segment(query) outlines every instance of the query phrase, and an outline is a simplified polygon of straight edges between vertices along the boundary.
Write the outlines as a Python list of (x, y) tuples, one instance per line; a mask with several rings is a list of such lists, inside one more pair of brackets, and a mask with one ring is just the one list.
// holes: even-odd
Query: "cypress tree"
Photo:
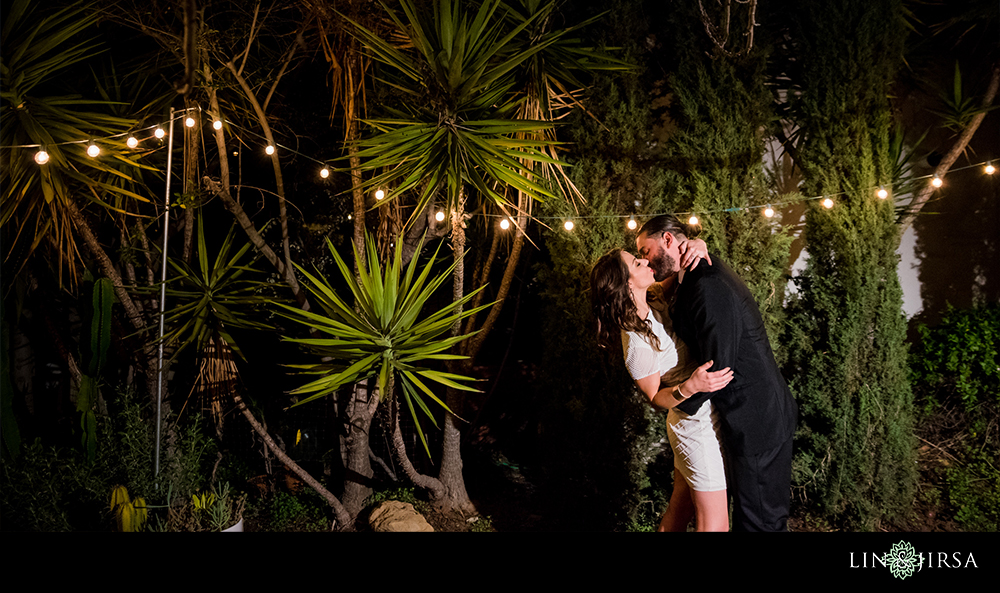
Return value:
[(799, 92), (791, 105), (803, 137), (798, 162), (805, 176), (804, 194), (830, 196), (835, 202), (829, 210), (814, 200), (807, 211), (805, 232), (809, 257), (804, 273), (796, 280), (800, 294), (790, 307), (788, 373), (801, 410), (792, 483), (800, 495), (816, 505), (835, 523), (848, 528), (873, 529), (881, 516), (899, 513), (912, 501), (915, 479), (912, 397), (906, 374), (905, 320), (901, 311), (902, 296), (897, 273), (899, 236), (890, 202), (877, 199), (875, 190), (890, 179), (889, 134), (892, 123), (888, 92), (901, 61), (904, 33), (900, 1), (832, 0), (794, 5), (789, 30), (795, 60), (788, 67)]
[(674, 12), (669, 28), (677, 62), (670, 80), (672, 116), (677, 126), (667, 145), (670, 173), (668, 180), (678, 210), (706, 213), (699, 216), (710, 250), (722, 256), (747, 284), (759, 305), (774, 352), (781, 353), (777, 343), (781, 333), (785, 284), (784, 271), (791, 239), (788, 234), (763, 215), (763, 208), (746, 208), (766, 204), (769, 200), (764, 169), (764, 154), (772, 122), (776, 119), (766, 77), (767, 48), (758, 41), (748, 54), (732, 57), (715, 54), (709, 57), (711, 45), (695, 10)]
[[(631, 214), (641, 223), (643, 214), (664, 211), (667, 194), (661, 154), (653, 137), (655, 117), (643, 70), (599, 75), (585, 99), (586, 113), (578, 109), (566, 126), (565, 137), (571, 144), (569, 173), (586, 200), (573, 205), (557, 199), (543, 203), (537, 213), (550, 228), (541, 235), (549, 258), (535, 268), (543, 307), (541, 338), (543, 342), (540, 381), (545, 398), (539, 411), (544, 420), (546, 442), (540, 447), (548, 452), (547, 475), (560, 483), (552, 486), (572, 488), (563, 499), (585, 506), (573, 514), (588, 517), (587, 529), (623, 529), (657, 524), (671, 488), (672, 464), (662, 416), (655, 413), (639, 394), (625, 368), (621, 350), (603, 352), (596, 343), (596, 326), (591, 313), (589, 281), (592, 264), (612, 247), (635, 251), (635, 233), (625, 226)], [(646, 52), (627, 44), (643, 37), (634, 31), (639, 2), (621, 1), (601, 22), (613, 45), (626, 45), (623, 58), (635, 64), (646, 58)], [(570, 233), (563, 229), (563, 221), (571, 219), (577, 224)]]

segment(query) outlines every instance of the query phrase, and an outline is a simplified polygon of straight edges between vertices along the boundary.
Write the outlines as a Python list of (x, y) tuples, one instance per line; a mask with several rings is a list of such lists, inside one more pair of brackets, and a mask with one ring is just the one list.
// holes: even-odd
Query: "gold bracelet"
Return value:
[(688, 399), (683, 394), (680, 389), (680, 384), (673, 387), (673, 395), (676, 400), (681, 401)]

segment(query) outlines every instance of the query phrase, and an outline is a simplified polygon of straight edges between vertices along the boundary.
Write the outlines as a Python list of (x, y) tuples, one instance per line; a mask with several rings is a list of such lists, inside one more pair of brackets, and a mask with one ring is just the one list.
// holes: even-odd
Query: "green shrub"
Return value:
[(94, 471), (94, 466), (88, 463), (81, 451), (48, 447), (36, 440), (31, 443), (23, 443), (16, 462), (5, 460), (0, 471), (0, 510), (3, 531), (28, 531), (61, 532), (77, 530), (97, 530), (110, 525), (102, 525), (102, 509), (107, 509), (110, 486), (105, 493), (106, 482)]
[(948, 468), (945, 472), (945, 479), (948, 501), (956, 510), (955, 519), (967, 529), (973, 531), (1000, 531), (1000, 471), (997, 466), (999, 449), (994, 442), (993, 446), (985, 446), (981, 448), (966, 447), (961, 459), (963, 463), (957, 467)]
[(108, 510), (112, 488), (123, 484), (133, 497), (142, 497), (152, 505), (165, 503), (169, 494), (173, 502), (185, 501), (203, 487), (210, 470), (207, 461), (213, 445), (195, 419), (171, 430), (167, 428), (161, 453), (160, 489), (156, 489), (154, 474), (154, 427), (144, 416), (143, 404), (138, 401), (130, 389), (121, 389), (115, 399), (110, 402), (111, 416), (97, 418), (97, 444), (95, 461), (91, 464), (81, 450), (47, 447), (40, 440), (24, 445), (16, 461), (4, 459), (0, 479), (0, 504), (4, 530), (52, 531), (99, 530), (112, 528), (114, 522)]
[(324, 532), (330, 530), (331, 521), (326, 515), (325, 511), (326, 505), (316, 499), (312, 501), (309, 491), (298, 496), (283, 492), (277, 492), (274, 496), (255, 505), (247, 514), (257, 520), (261, 531), (290, 532)]
[(926, 415), (947, 403), (959, 401), (964, 411), (972, 416), (977, 424), (981, 424), (987, 419), (987, 412), (993, 412), (990, 416), (995, 419), (997, 410), (1000, 406), (1000, 304), (987, 307), (964, 310), (949, 307), (940, 324), (933, 329), (923, 324), (918, 327), (919, 338), (911, 354), (911, 375), (920, 407)]
[(997, 433), (997, 419), (1000, 415), (1000, 304), (969, 309), (949, 308), (938, 326), (919, 325), (919, 338), (911, 349), (910, 368), (916, 404), (923, 415), (918, 425), (927, 438), (943, 443), (957, 443), (948, 451), (956, 461), (937, 471), (942, 499), (955, 510), (955, 519), (966, 529), (977, 531), (1000, 531), (1000, 471), (997, 461), (1000, 456), (1000, 437)]

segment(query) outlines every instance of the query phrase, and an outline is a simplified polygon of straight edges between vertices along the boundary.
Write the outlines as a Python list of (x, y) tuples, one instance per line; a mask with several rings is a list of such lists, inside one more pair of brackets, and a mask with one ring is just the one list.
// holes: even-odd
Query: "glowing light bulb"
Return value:
[(46, 164), (50, 159), (48, 153), (44, 150), (40, 150), (34, 155), (34, 159), (37, 164), (42, 165)]
[(509, 219), (506, 219), (506, 218), (501, 220), (499, 225), (502, 230), (506, 230), (510, 228), (510, 223)]
[(630, 218), (627, 224), (628, 229), (632, 230), (636, 230), (637, 224), (635, 220)]
[(353, 218), (351, 214), (348, 214), (347, 217), (348, 220), (352, 220), (352, 218)]
[(573, 221), (570, 220), (565, 222), (563, 226), (566, 231), (571, 231), (574, 229), (575, 225)]
[(445, 217), (445, 213), (442, 211), (438, 211), (435, 215), (435, 219), (439, 222), (440, 222), (444, 221)]
[(877, 196), (881, 199), (886, 199), (888, 195), (888, 191), (884, 188), (880, 188), (877, 193)]
[(774, 215), (774, 211), (772, 207), (768, 206), (767, 206), (764, 211), (764, 216), (768, 218), (772, 218)]
[(992, 163), (987, 163), (987, 164), (984, 168), (984, 172), (989, 175), (993, 175), (996, 170)]
[(697, 225), (699, 224), (699, 220), (696, 216), (692, 215), (688, 220), (688, 224), (694, 226), (692, 225)]
[(942, 186), (943, 182), (940, 178), (935, 176), (932, 180), (931, 183), (935, 188), (938, 188)]
[(99, 156), (100, 152), (100, 148), (95, 144), (90, 144), (87, 148), (86, 152), (89, 156), (93, 158)]
[(830, 209), (833, 207), (834, 203), (832, 199), (828, 198), (827, 198), (823, 200), (822, 204), (825, 208)]
[(265, 149), (266, 154), (270, 155), (274, 155), (275, 149), (273, 145), (267, 145)]
[(158, 139), (162, 139), (165, 135), (165, 131), (161, 128), (157, 128), (154, 132), (154, 136)]
[(329, 177), (330, 174), (329, 169), (324, 167), (319, 173), (321, 177), (325, 179)]
[(185, 120), (185, 125), (190, 128), (195, 126), (196, 122), (194, 118), (192, 117), (187, 117)]
[(380, 189), (375, 192), (375, 198), (378, 200), (382, 200), (385, 196), (385, 192), (381, 189)]
[(129, 136), (126, 141), (126, 145), (131, 149), (135, 149), (138, 145), (138, 140), (133, 136)]
[(221, 120), (215, 120), (213, 123), (213, 128), (216, 130), (221, 130), (223, 125)]

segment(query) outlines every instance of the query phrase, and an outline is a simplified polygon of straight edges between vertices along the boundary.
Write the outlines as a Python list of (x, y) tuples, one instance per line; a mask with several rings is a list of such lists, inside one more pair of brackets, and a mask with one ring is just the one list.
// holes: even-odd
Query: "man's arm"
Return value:
[(661, 388), (660, 377), (658, 373), (636, 380), (636, 385), (650, 401), (654, 407), (662, 409), (670, 409), (687, 400), (689, 396), (701, 392), (714, 392), (724, 387), (732, 380), (733, 374), (729, 368), (725, 368), (718, 371), (709, 372), (709, 368), (714, 364), (712, 360), (702, 365), (685, 381), (675, 386)]
[[(711, 276), (701, 278), (690, 287), (691, 292), (688, 304), (682, 314), (690, 317), (687, 325), (691, 328), (688, 343), (689, 353), (700, 363), (714, 360), (713, 369), (728, 368), (738, 370), (736, 365), (742, 329), (741, 314), (736, 295), (728, 285), (721, 278)], [(694, 409), (711, 396), (711, 392), (700, 392), (692, 395), (687, 393), (690, 408)], [(682, 406), (687, 411), (688, 405)]]

